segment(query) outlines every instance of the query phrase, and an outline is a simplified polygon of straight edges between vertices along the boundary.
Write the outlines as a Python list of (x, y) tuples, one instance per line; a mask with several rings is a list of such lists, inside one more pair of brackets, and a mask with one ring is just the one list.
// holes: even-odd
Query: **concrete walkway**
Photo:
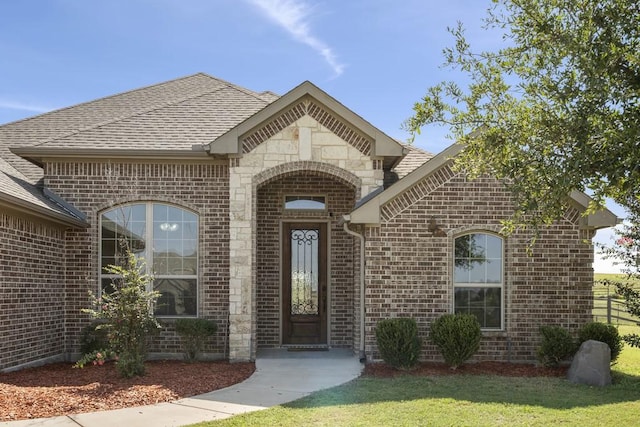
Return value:
[(168, 403), (59, 417), (8, 422), (0, 423), (0, 426), (15, 427), (144, 427), (181, 426), (199, 422), (227, 418), (237, 414), (255, 411), (295, 400), (308, 395), (315, 391), (345, 383), (359, 376), (363, 366), (351, 351), (336, 349), (325, 351), (288, 351), (280, 349), (262, 350), (258, 353), (255, 373), (243, 382), (224, 389)]

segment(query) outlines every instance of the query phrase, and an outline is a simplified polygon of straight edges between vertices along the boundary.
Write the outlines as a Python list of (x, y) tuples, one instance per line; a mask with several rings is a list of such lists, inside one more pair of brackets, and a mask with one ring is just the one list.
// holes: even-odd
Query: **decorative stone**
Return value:
[(568, 380), (573, 383), (590, 385), (595, 386), (606, 386), (612, 383), (610, 364), (611, 360), (611, 352), (609, 346), (605, 343), (593, 340), (588, 340), (582, 344), (580, 348), (574, 357), (570, 368), (568, 372)]

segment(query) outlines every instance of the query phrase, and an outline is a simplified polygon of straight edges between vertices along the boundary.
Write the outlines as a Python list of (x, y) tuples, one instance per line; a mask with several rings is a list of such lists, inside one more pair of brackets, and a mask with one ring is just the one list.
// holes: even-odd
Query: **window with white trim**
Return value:
[(100, 239), (101, 243), (100, 264), (100, 280), (102, 292), (108, 292), (112, 282), (117, 276), (105, 272), (104, 267), (119, 263), (123, 258), (127, 248), (146, 261), (147, 273), (152, 274), (154, 279), (152, 285), (152, 289), (161, 293), (154, 309), (155, 316), (197, 316), (198, 262), (198, 218), (196, 214), (176, 206), (159, 203), (147, 202), (122, 205), (104, 212), (100, 215)]
[(457, 237), (454, 242), (454, 269), (453, 273), (454, 295), (454, 313), (474, 314), (483, 329), (503, 330), (504, 316), (503, 243), (503, 239), (493, 234), (481, 233), (472, 233)]

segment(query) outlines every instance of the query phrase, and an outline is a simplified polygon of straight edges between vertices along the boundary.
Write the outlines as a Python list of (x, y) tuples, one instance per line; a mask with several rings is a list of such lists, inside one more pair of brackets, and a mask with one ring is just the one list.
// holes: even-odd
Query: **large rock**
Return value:
[(574, 357), (568, 373), (568, 380), (573, 383), (590, 385), (595, 386), (606, 386), (612, 383), (610, 364), (611, 360), (611, 352), (609, 346), (605, 343), (593, 340), (589, 340), (581, 344), (580, 348)]

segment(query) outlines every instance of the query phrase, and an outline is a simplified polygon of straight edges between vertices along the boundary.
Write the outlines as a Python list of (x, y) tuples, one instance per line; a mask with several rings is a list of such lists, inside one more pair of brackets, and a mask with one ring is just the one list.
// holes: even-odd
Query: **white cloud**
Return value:
[(52, 110), (54, 108), (50, 108), (38, 105), (28, 104), (8, 100), (0, 99), (0, 108), (5, 109), (26, 111), (38, 113), (43, 113)]
[(311, 13), (309, 5), (302, 0), (246, 0), (248, 1), (261, 9), (270, 19), (283, 28), (297, 41), (307, 45), (320, 54), (331, 67), (337, 76), (341, 75), (344, 71), (345, 65), (339, 62), (332, 50), (327, 44), (320, 40), (312, 34), (309, 26), (308, 19)]

